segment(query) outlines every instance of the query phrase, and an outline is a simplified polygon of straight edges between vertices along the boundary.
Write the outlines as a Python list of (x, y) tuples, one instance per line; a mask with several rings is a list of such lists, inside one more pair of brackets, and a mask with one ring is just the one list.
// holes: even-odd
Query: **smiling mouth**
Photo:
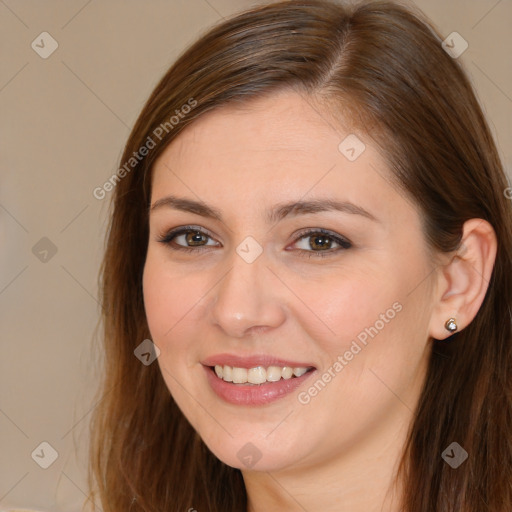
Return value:
[(216, 374), (218, 378), (228, 383), (244, 385), (259, 385), (269, 383), (277, 382), (281, 380), (288, 380), (300, 377), (315, 368), (311, 367), (270, 366), (268, 367), (258, 366), (251, 368), (234, 367), (227, 365), (217, 365), (209, 367)]

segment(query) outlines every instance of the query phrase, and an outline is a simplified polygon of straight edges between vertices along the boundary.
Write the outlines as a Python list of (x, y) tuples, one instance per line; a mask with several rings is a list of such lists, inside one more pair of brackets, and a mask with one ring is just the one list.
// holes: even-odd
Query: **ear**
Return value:
[(486, 294), (494, 265), (497, 249), (497, 241), (495, 231), (489, 223), (482, 219), (470, 219), (464, 223), (461, 246), (455, 255), (451, 257), (449, 262), (439, 267), (437, 275), (438, 279), (436, 290), (436, 303), (434, 307), (429, 328), (430, 336), (441, 341), (454, 334), (445, 328), (446, 321), (451, 318), (455, 318), (458, 332), (465, 328), (475, 317), (482, 304)]

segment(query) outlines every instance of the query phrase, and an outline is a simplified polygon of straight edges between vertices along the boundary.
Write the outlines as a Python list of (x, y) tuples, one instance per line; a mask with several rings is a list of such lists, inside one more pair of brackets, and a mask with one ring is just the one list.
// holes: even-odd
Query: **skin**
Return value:
[[(226, 106), (207, 113), (188, 127), (162, 153), (153, 168), (151, 204), (171, 194), (208, 203), (221, 212), (223, 222), (168, 207), (155, 208), (150, 214), (150, 234), (143, 280), (145, 307), (152, 338), (161, 351), (157, 360), (171, 395), (212, 452), (225, 463), (242, 470), (249, 498), (248, 511), (309, 510), (364, 512), (397, 510), (400, 484), (394, 490), (391, 484), (421, 390), (434, 337), (441, 339), (449, 336), (443, 323), (453, 315), (461, 328), (471, 321), (481, 304), (495, 253), (494, 231), (483, 220), (466, 222), (464, 254), (443, 255), (434, 260), (422, 234), (420, 214), (413, 203), (389, 183), (390, 171), (369, 138), (357, 133), (367, 147), (355, 161), (349, 161), (337, 147), (352, 131), (333, 121), (315, 100), (287, 91), (248, 102), (245, 108)], [(226, 403), (211, 390), (200, 362), (211, 355), (229, 352), (242, 355), (265, 354), (312, 363), (317, 371), (298, 390), (275, 402), (260, 406), (242, 406)], [(376, 221), (357, 214), (333, 211), (291, 215), (271, 224), (266, 219), (267, 211), (279, 203), (324, 197), (353, 203), (372, 213)], [(299, 393), (306, 391), (350, 348), (353, 341), (398, 302), (400, 309), (356, 355), (306, 405), (298, 400)], [(333, 241), (327, 257), (306, 257), (314, 251), (309, 244), (316, 236), (300, 237), (305, 228), (323, 228), (348, 239), (353, 247), (342, 249)], [(188, 244), (183, 235), (166, 245), (158, 240), (171, 229), (192, 224), (205, 232), (206, 245), (189, 254), (171, 247)], [(235, 250), (248, 235), (254, 238), (264, 251), (253, 263), (247, 263)], [(236, 454), (250, 441), (261, 458), (253, 467), (246, 466)]]

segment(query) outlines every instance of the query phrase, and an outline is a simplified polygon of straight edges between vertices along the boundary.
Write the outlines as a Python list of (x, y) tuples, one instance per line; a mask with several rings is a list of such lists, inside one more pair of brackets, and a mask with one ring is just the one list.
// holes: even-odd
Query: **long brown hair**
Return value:
[[(134, 349), (150, 335), (145, 316), (142, 289), (142, 276), (148, 241), (148, 211), (152, 162), (183, 129), (204, 113), (228, 103), (239, 103), (286, 88), (323, 100), (334, 117), (341, 110), (373, 140), (388, 163), (397, 185), (418, 205), (422, 215), (425, 237), (433, 251), (453, 251), (460, 246), (463, 222), (474, 217), (490, 221), (498, 238), (497, 258), (485, 299), (472, 323), (445, 342), (434, 342), (426, 378), (398, 472), (404, 481), (403, 510), (407, 512), (510, 512), (512, 508), (512, 208), (504, 193), (507, 183), (492, 136), (471, 86), (459, 63), (444, 50), (438, 32), (417, 12), (391, 2), (365, 2), (349, 7), (329, 1), (286, 1), (258, 7), (216, 25), (183, 53), (161, 80), (146, 103), (128, 139), (116, 179), (110, 221), (100, 279), (102, 294), (104, 355), (103, 382), (91, 426), (90, 478), (91, 496), (107, 512), (148, 512), (197, 511), (239, 512), (247, 508), (247, 499), (241, 472), (222, 463), (206, 447), (171, 398), (157, 364), (143, 365), (134, 355)], [(470, 454), (457, 470), (445, 463), (440, 454), (455, 440)]]

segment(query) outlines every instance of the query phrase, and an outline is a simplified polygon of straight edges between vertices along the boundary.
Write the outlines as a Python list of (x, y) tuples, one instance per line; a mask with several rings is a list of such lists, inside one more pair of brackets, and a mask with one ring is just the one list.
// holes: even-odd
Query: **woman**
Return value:
[(419, 16), (393, 3), (368, 2), (349, 7), (329, 2), (291, 1), (256, 8), (215, 26), (181, 56), (162, 79), (144, 107), (128, 140), (119, 170), (102, 274), (106, 367), (101, 399), (92, 424), (91, 473), (92, 496), (104, 511), (223, 511), (304, 510), (311, 511), (504, 512), (512, 510), (512, 385), (511, 381), (512, 217), (506, 179), (487, 124), (464, 71), (443, 48), (438, 34)]

